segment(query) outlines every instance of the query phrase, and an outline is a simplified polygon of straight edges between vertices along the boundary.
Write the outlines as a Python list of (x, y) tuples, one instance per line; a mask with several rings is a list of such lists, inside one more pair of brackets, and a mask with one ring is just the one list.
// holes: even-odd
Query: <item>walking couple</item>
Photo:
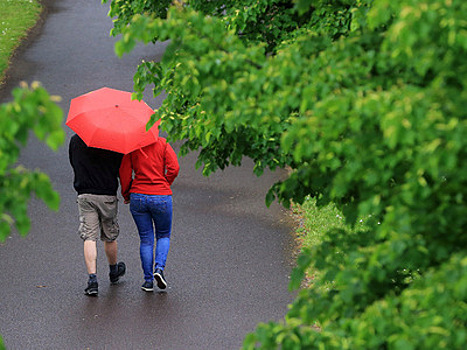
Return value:
[(167, 288), (167, 282), (163, 274), (169, 249), (172, 224), (172, 193), (171, 186), (179, 172), (179, 164), (175, 152), (165, 139), (159, 137), (156, 142), (125, 155), (102, 149), (88, 147), (76, 133), (71, 139), (69, 146), (69, 159), (74, 172), (74, 187), (78, 195), (77, 199), (79, 216), (79, 233), (84, 242), (84, 258), (89, 278), (85, 291), (86, 295), (94, 296), (98, 294), (97, 269), (97, 240), (102, 239), (110, 270), (109, 277), (111, 284), (118, 282), (127, 270), (124, 262), (117, 262), (118, 249), (117, 240), (119, 233), (117, 192), (119, 178), (125, 205), (130, 203), (130, 210), (140, 237), (140, 253), (144, 282), (141, 288), (148, 293), (153, 291), (154, 279), (161, 290)]

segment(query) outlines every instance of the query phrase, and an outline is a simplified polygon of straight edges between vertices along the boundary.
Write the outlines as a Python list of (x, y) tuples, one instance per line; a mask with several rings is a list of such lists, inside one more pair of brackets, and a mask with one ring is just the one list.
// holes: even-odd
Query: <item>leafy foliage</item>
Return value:
[[(171, 140), (183, 140), (182, 153), (199, 150), (198, 164), (206, 175), (230, 165), (240, 165), (243, 157), (253, 158), (258, 176), (263, 170), (289, 167), (292, 171), (287, 179), (274, 185), (267, 195), (268, 204), (276, 198), (286, 206), (292, 201), (300, 203), (309, 195), (316, 198), (319, 206), (334, 202), (352, 226), (360, 216), (371, 218), (363, 230), (331, 229), (320, 244), (302, 253), (291, 286), (298, 287), (306, 269), (311, 265), (320, 271), (320, 278), (309, 288), (301, 290), (284, 322), (264, 324), (245, 339), (244, 348), (323, 349), (461, 349), (467, 338), (466, 216), (467, 166), (466, 108), (467, 104), (467, 3), (462, 0), (297, 0), (294, 7), (289, 1), (272, 0), (219, 2), (194, 1), (174, 2), (166, 14), (135, 12), (131, 15), (116, 5), (111, 12), (122, 36), (115, 49), (121, 55), (131, 50), (137, 42), (171, 41), (161, 62), (142, 62), (134, 78), (136, 95), (140, 98), (147, 85), (154, 85), (154, 94), (166, 93), (167, 97), (149, 123), (160, 119)], [(125, 1), (126, 5), (146, 1)]]
[(27, 204), (32, 192), (54, 210), (58, 210), (59, 204), (59, 195), (52, 188), (49, 177), (40, 171), (31, 171), (17, 163), (21, 147), (25, 147), (31, 128), (39, 139), (44, 141), (49, 147), (55, 150), (64, 142), (65, 134), (61, 126), (63, 116), (62, 111), (56, 104), (53, 97), (49, 96), (46, 90), (34, 82), (30, 87), (24, 85), (13, 90), (13, 101), (0, 105), (0, 241), (5, 240), (11, 230), (11, 226), (16, 226), (20, 234), (25, 235), (30, 227), (30, 221), (27, 214)]

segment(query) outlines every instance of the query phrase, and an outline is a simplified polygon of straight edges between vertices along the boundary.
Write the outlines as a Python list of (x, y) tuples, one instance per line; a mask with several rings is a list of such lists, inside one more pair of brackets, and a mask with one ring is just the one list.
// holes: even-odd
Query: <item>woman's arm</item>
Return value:
[(130, 199), (130, 192), (132, 180), (132, 169), (131, 154), (126, 154), (123, 158), (120, 167), (119, 173), (121, 189), (121, 192), (125, 202), (127, 204)]
[(170, 186), (174, 181), (177, 176), (178, 176), (179, 170), (180, 169), (176, 153), (175, 152), (168, 142), (166, 145), (166, 178)]

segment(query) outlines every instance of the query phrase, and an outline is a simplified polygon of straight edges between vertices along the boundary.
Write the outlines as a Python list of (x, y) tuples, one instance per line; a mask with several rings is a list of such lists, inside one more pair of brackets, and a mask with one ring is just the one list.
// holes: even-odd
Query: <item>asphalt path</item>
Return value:
[[(111, 286), (108, 281), (108, 266), (100, 242), (98, 261), (99, 295), (96, 299), (83, 294), (87, 279), (82, 251), (82, 240), (78, 237), (76, 194), (72, 186), (72, 171), (68, 161), (67, 145), (73, 132), (64, 125), (67, 135), (66, 144), (56, 153), (32, 137), (21, 157), (21, 163), (31, 169), (39, 169), (49, 174), (56, 190), (61, 194), (61, 204), (58, 212), (52, 212), (40, 201), (32, 199), (29, 208), (32, 226), (28, 236), (24, 238), (15, 233), (0, 246), (0, 331), (7, 349), (234, 349), (240, 348), (246, 334), (253, 331), (258, 323), (282, 320), (293, 297), (287, 290), (291, 268), (292, 227), (287, 212), (277, 205), (266, 208), (264, 200), (267, 188), (282, 175), (268, 172), (259, 179), (252, 174), (252, 161), (245, 160), (243, 167), (232, 167), (206, 178), (194, 168), (195, 154), (180, 159), (181, 171), (173, 186), (174, 196), (174, 218), (171, 248), (165, 273), (169, 284), (167, 292), (144, 293), (140, 288), (143, 280), (139, 257), (139, 238), (127, 206), (120, 201), (119, 259), (127, 264), (127, 273), (118, 285)], [(5, 84), (0, 91), (1, 102), (10, 101), (11, 91), (21, 81), (31, 82), (37, 79), (52, 94), (62, 96), (60, 104), (66, 116), (71, 98), (103, 86), (132, 91), (132, 75), (141, 59), (160, 59), (166, 45), (138, 46), (132, 53), (121, 58), (115, 56), (113, 48), (116, 39), (109, 37), (112, 21), (107, 17), (108, 5), (102, 5), (100, 0), (45, 0), (46, 16), (15, 56)], [(153, 98), (149, 93), (144, 100), (154, 108), (159, 107), (163, 97)]]

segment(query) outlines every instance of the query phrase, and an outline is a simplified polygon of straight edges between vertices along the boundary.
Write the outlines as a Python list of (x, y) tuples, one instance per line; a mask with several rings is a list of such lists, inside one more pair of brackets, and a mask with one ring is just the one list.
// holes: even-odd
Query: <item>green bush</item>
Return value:
[(55, 98), (50, 96), (47, 91), (36, 83), (33, 83), (31, 87), (24, 85), (13, 90), (13, 101), (0, 105), (0, 243), (11, 233), (11, 229), (14, 225), (20, 234), (25, 235), (29, 231), (30, 223), (27, 213), (27, 206), (30, 197), (33, 193), (47, 204), (51, 209), (58, 210), (59, 204), (59, 195), (52, 188), (49, 177), (39, 170), (32, 171), (27, 169), (22, 165), (17, 163), (21, 148), (26, 145), (30, 130), (34, 131), (35, 135), (55, 151), (64, 142), (65, 134), (61, 126), (63, 115), (62, 111), (55, 103)]
[[(140, 10), (144, 1), (120, 1), (111, 11), (122, 38), (115, 48), (120, 55), (132, 49), (137, 41), (149, 42), (170, 40), (162, 62), (142, 62), (135, 75), (135, 91), (140, 98), (147, 85), (154, 84), (155, 95), (163, 91), (168, 95), (150, 123), (160, 118), (171, 140), (184, 140), (182, 154), (199, 149), (198, 163), (206, 175), (230, 165), (240, 165), (244, 156), (253, 159), (258, 176), (267, 168), (288, 167), (293, 170), (288, 178), (274, 185), (267, 195), (267, 203), (277, 199), (286, 206), (292, 202), (301, 203), (309, 196), (316, 198), (319, 206), (334, 203), (352, 227), (360, 217), (369, 217), (364, 227), (330, 229), (320, 244), (305, 250), (298, 260), (291, 285), (296, 289), (310, 264), (320, 271), (320, 277), (311, 287), (300, 291), (283, 323), (263, 324), (245, 339), (244, 348), (323, 349), (461, 349), (467, 341), (466, 213), (467, 167), (466, 109), (467, 105), (467, 2), (460, 0), (297, 0), (294, 7), (290, 1), (275, 0), (218, 2), (193, 1), (177, 2), (163, 15)], [(139, 10), (119, 16), (137, 3)]]

